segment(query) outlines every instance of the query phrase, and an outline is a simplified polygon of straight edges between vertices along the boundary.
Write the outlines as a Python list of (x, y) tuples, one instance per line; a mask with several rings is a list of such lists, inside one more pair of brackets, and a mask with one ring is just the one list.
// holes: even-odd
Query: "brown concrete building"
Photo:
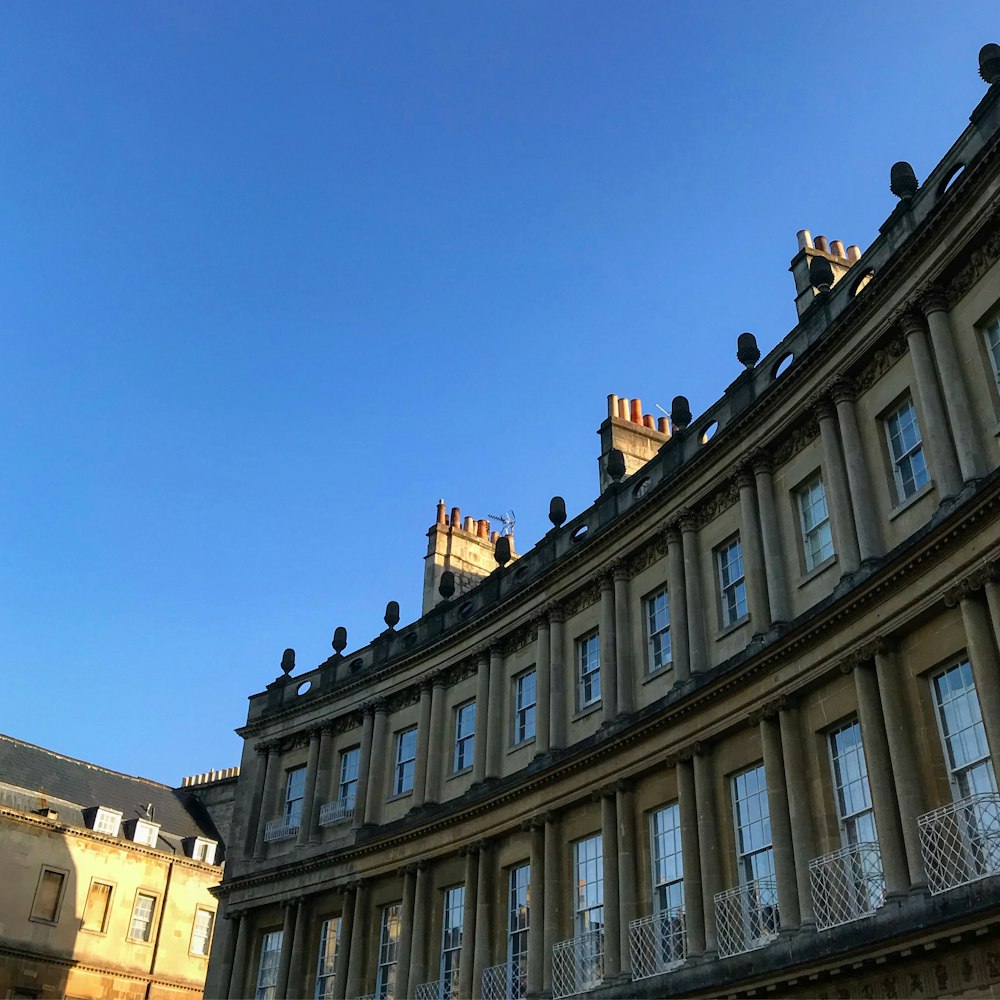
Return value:
[(206, 989), (211, 997), (441, 998), (734, 996), (869, 997), (994, 996), (1000, 994), (1000, 809), (995, 768), (1000, 738), (1000, 47), (987, 46), (979, 62), (988, 90), (959, 138), (921, 185), (905, 163), (891, 169), (897, 204), (866, 251), (802, 232), (793, 262), (798, 325), (762, 359), (752, 337), (740, 337), (732, 384), (697, 420), (678, 397), (668, 423), (655, 423), (637, 402), (611, 397), (602, 435), (600, 500), (570, 521), (554, 502), (553, 527), (537, 545), (456, 597), (441, 569), (441, 599), (407, 628), (390, 628), (369, 645), (292, 678), (289, 671), (250, 700), (230, 857), (219, 897), (223, 910)]
[(227, 807), (231, 809), (237, 770), (196, 776), (179, 789), (115, 772), (0, 735), (0, 997), (42, 998), (194, 1000), (202, 994), (218, 903), (209, 891), (220, 882)]

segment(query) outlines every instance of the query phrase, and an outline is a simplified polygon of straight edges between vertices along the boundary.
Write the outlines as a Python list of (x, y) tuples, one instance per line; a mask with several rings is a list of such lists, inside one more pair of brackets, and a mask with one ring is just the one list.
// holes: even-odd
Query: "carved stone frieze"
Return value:
[(564, 617), (570, 617), (597, 603), (600, 598), (600, 587), (599, 580), (596, 576), (588, 580), (586, 584), (562, 602)]
[(975, 284), (983, 277), (986, 273), (1000, 258), (1000, 228), (996, 228), (983, 247), (973, 252), (968, 262), (949, 283), (946, 292), (948, 302), (953, 305)]
[(810, 403), (810, 410), (805, 420), (792, 429), (771, 451), (771, 458), (773, 466), (779, 466), (788, 461), (814, 440), (819, 434), (819, 428), (818, 417), (815, 411), (816, 407), (821, 403), (832, 408), (832, 403), (827, 396), (816, 396)]
[(854, 380), (857, 391), (862, 392), (868, 389), (884, 375), (906, 352), (906, 343), (902, 332), (896, 332), (885, 344), (874, 351), (864, 367)]
[(739, 501), (739, 488), (736, 478), (732, 478), (723, 484), (718, 490), (699, 505), (698, 510), (698, 526), (702, 527), (708, 524), (734, 505)]
[(946, 606), (955, 607), (964, 599), (981, 590), (987, 582), (1000, 580), (1000, 560), (990, 560), (973, 570), (945, 592), (944, 599)]

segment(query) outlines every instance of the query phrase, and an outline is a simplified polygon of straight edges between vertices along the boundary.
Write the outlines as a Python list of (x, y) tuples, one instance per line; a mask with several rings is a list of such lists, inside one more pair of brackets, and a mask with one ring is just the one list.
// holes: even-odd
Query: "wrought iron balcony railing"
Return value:
[(353, 818), (355, 803), (352, 799), (339, 799), (332, 802), (326, 803), (321, 806), (319, 816), (319, 825), (323, 827), (349, 821)]
[(526, 962), (521, 960), (494, 966), (483, 970), (482, 981), (482, 1000), (523, 1000), (526, 993)]
[(872, 842), (861, 842), (810, 860), (809, 864), (812, 898), (818, 929), (823, 930), (872, 916), (885, 900), (885, 882), (879, 845)]
[(935, 894), (1000, 873), (1000, 793), (978, 793), (918, 817), (920, 844), (931, 893)]
[(629, 925), (629, 946), (633, 981), (642, 979), (666, 972), (681, 965), (685, 961), (687, 944), (684, 907), (676, 907), (665, 911), (631, 921)]
[(553, 945), (552, 968), (552, 980), (553, 1000), (584, 993), (599, 986), (603, 980), (604, 958), (604, 930), (594, 930)]
[(265, 826), (264, 837), (264, 842), (273, 842), (292, 838), (297, 836), (299, 829), (299, 822), (291, 823), (282, 818), (267, 822)]
[(741, 954), (763, 947), (776, 938), (780, 927), (777, 899), (776, 882), (772, 879), (757, 879), (714, 895), (719, 952), (720, 958)]

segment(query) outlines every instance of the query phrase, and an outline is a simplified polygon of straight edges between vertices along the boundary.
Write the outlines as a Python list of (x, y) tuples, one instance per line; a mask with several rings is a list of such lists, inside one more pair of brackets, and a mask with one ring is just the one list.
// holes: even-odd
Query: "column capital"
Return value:
[(449, 686), (449, 672), (445, 669), (437, 669), (430, 676), (430, 682), (433, 687), (445, 688), (445, 687)]
[(675, 544), (681, 540), (681, 534), (680, 521), (676, 514), (665, 520), (662, 527), (662, 533), (668, 545)]
[(962, 578), (944, 593), (944, 601), (947, 607), (955, 607), (963, 600), (969, 599), (974, 594), (983, 588), (987, 582), (994, 582), (1000, 579), (1000, 561), (991, 561), (981, 565)]
[(565, 611), (561, 602), (557, 601), (550, 601), (542, 609), (542, 613), (547, 616), (549, 623), (558, 622), (563, 622), (565, 619)]
[(825, 419), (835, 419), (836, 415), (835, 406), (829, 390), (828, 386), (824, 385), (811, 395), (807, 404), (807, 408), (812, 411), (818, 421)]
[(477, 841), (463, 845), (459, 848), (457, 853), (461, 856), (465, 857), (478, 855), (480, 851), (480, 842)]
[(928, 282), (917, 291), (916, 302), (925, 315), (934, 312), (948, 312), (948, 302), (946, 294), (943, 288), (935, 282)]
[(418, 870), (418, 862), (410, 862), (400, 866), (397, 871), (398, 874), (404, 877), (410, 875), (415, 876)]
[(905, 337), (925, 334), (927, 329), (924, 314), (911, 302), (906, 302), (893, 317), (893, 321), (898, 323)]
[(549, 617), (546, 605), (536, 611), (529, 620), (529, 625), (534, 627), (536, 630), (549, 628)]
[(857, 395), (857, 387), (854, 380), (844, 375), (834, 375), (826, 384), (834, 403), (837, 404), (844, 402), (854, 402)]
[(365, 702), (362, 706), (362, 710), (365, 715), (387, 714), (388, 710), (387, 700), (382, 697), (376, 697)]
[(597, 582), (601, 593), (610, 592), (613, 587), (613, 576), (611, 571), (607, 568), (598, 572), (595, 576)]
[(616, 787), (615, 783), (609, 783), (596, 789), (591, 792), (591, 801), (596, 802), (606, 798), (614, 799), (616, 791)]
[(682, 532), (692, 532), (697, 530), (699, 525), (698, 517), (694, 510), (688, 507), (683, 507), (674, 512), (674, 516)]
[(267, 756), (275, 747), (272, 741), (261, 741), (254, 745), (254, 750), (257, 756), (260, 757)]
[(752, 464), (748, 457), (739, 460), (733, 465), (734, 479), (737, 485), (741, 489), (752, 488), (755, 484), (755, 479)]
[(630, 578), (628, 563), (627, 559), (622, 556), (611, 561), (608, 565), (611, 574), (614, 581), (627, 580)]
[(773, 472), (773, 456), (769, 449), (761, 447), (752, 451), (748, 457), (750, 464), (755, 475), (762, 474), (769, 474)]
[(844, 674), (850, 673), (858, 667), (873, 662), (876, 656), (890, 651), (893, 643), (885, 636), (876, 636), (857, 647), (839, 661), (838, 668)]

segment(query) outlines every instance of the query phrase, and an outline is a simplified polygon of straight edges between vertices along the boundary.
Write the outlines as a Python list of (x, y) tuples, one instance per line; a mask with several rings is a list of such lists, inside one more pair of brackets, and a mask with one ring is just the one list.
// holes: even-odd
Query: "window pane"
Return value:
[(42, 869), (31, 914), (34, 918), (52, 922), (57, 920), (59, 904), (65, 877), (63, 873), (58, 872), (47, 869)]
[(155, 903), (155, 897), (139, 893), (137, 896), (130, 924), (129, 936), (132, 940), (143, 941), (149, 941)]
[(112, 888), (110, 884), (95, 882), (91, 884), (85, 906), (82, 925), (83, 929), (98, 932), (103, 932), (105, 928), (108, 909)]
[(328, 1000), (333, 997), (334, 975), (340, 931), (340, 917), (323, 921), (320, 930), (320, 939), (317, 963), (316, 984), (314, 994), (315, 1000)]

